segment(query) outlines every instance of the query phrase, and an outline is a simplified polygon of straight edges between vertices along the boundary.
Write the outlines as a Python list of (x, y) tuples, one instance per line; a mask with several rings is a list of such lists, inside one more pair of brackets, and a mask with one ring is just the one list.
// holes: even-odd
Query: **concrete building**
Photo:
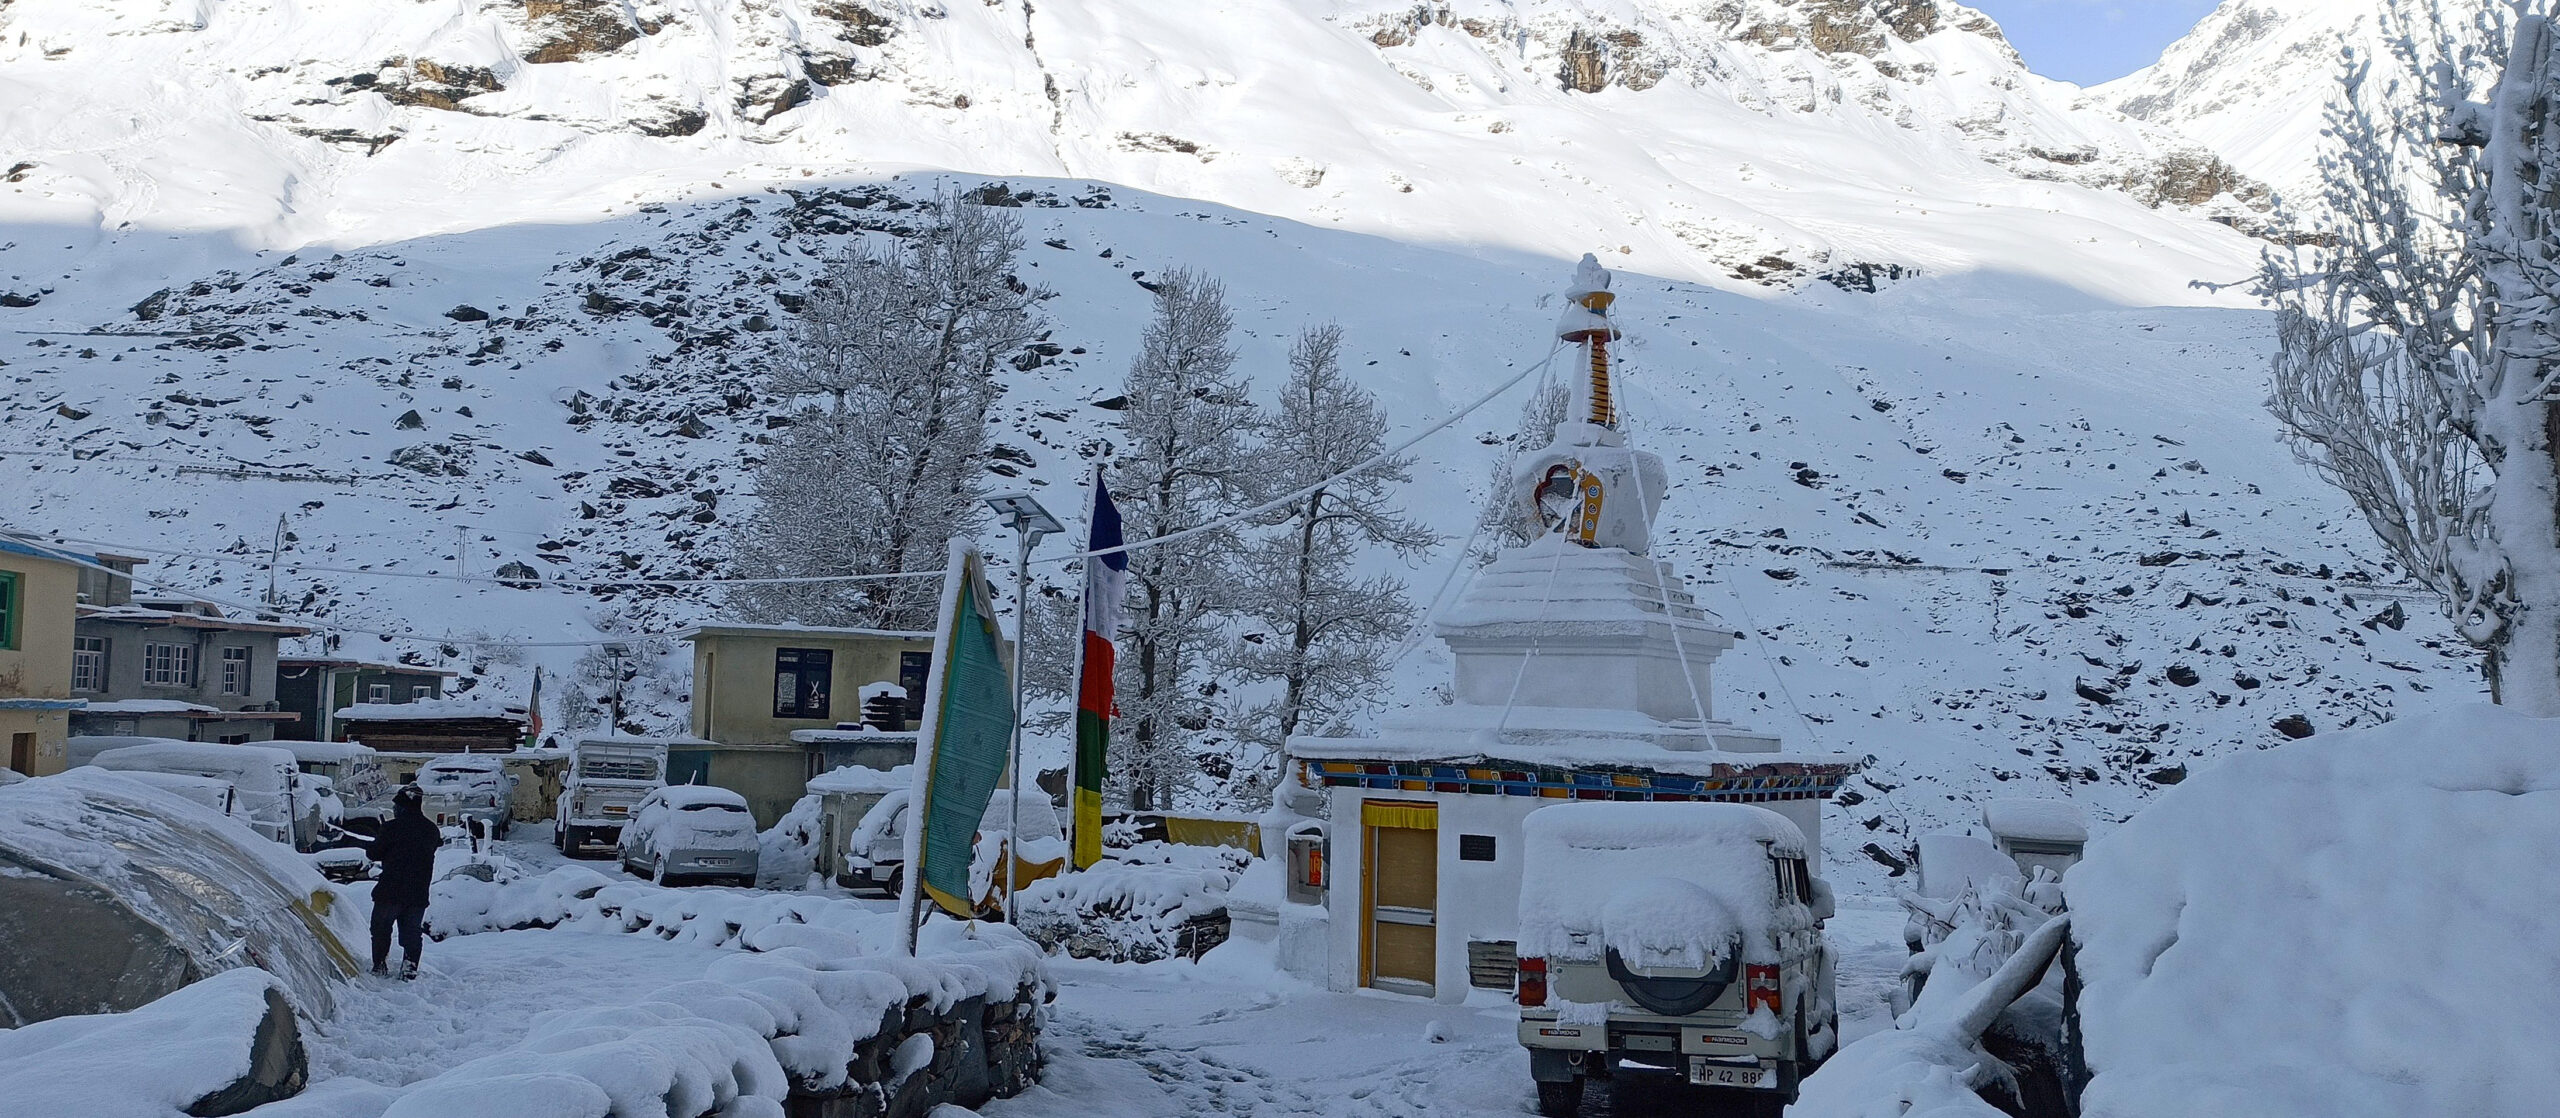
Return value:
[(1668, 478), (1658, 457), (1626, 445), (1607, 389), (1608, 275), (1586, 256), (1560, 335), (1583, 346), (1582, 419), (1559, 424), (1552, 445), (1523, 457), (1514, 479), (1518, 515), (1540, 535), (1495, 557), (1434, 625), (1455, 661), (1450, 703), (1388, 714), (1374, 738), (1291, 738), (1288, 774), (1263, 829), (1275, 860), (1290, 868), (1279, 894), (1230, 894), (1237, 935), (1274, 939), (1278, 960), (1300, 976), (1341, 990), (1365, 987), (1463, 1002), (1472, 986), (1509, 991), (1521, 889), (1521, 824), (1532, 811), (1563, 801), (1745, 802), (1770, 807), (1794, 821), (1818, 850), (1821, 805), (1861, 763), (1845, 755), (1785, 751), (1777, 738), (1714, 719), (1712, 663), (1738, 634), (1702, 609), (1667, 563), (1648, 556), (1651, 526)]
[(397, 704), (442, 699), (445, 682), (458, 674), (453, 671), (408, 664), (329, 657), (280, 657), (277, 662), (276, 696), (281, 709), (297, 714), (299, 720), (278, 726), (278, 738), (332, 742), (340, 738), (339, 713), (356, 704)]
[(0, 537), (0, 763), (26, 776), (50, 775), (65, 768), (64, 740), (69, 734), (68, 715), (85, 704), (72, 690), (72, 654), (78, 590), (83, 557)]
[[(669, 778), (672, 783), (700, 783), (731, 789), (746, 798), (761, 827), (770, 827), (805, 791), (809, 779), (847, 763), (886, 768), (913, 760), (913, 734), (899, 734), (920, 716), (933, 645), (932, 633), (795, 626), (705, 625), (678, 634), (695, 647), (690, 733), (715, 745), (670, 751)], [(901, 725), (871, 736), (838, 729), (863, 722), (862, 692), (883, 684), (901, 689), (907, 700)]]
[(279, 641), (284, 637), (305, 635), (311, 630), (299, 625), (231, 618), (211, 604), (185, 599), (123, 598), (130, 588), (107, 583), (107, 602), (87, 601), (79, 606), (71, 668), (73, 692), (88, 701), (71, 719), (74, 734), (155, 736), (187, 740), (244, 743), (274, 739), (278, 724), (299, 721), (299, 716), (279, 708), (276, 691)]

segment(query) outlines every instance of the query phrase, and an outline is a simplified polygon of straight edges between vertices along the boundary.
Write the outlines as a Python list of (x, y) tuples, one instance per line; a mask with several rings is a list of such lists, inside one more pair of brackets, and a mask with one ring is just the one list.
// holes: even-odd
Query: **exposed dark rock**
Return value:
[(2165, 678), (2171, 683), (2180, 687), (2193, 687), (2200, 682), (2201, 676), (2195, 669), (2186, 665), (2172, 665), (2164, 671)]
[(2290, 714), (2275, 721), (2272, 725), (2274, 729), (2288, 738), (2297, 740), (2311, 736), (2316, 732), (2313, 724), (2301, 714)]
[(166, 312), (173, 290), (164, 287), (133, 305), (129, 310), (141, 321), (155, 321)]
[(0, 292), (0, 307), (15, 308), (33, 307), (41, 301), (41, 294), (22, 294), (14, 292)]
[(395, 421), (395, 429), (410, 430), (424, 429), (425, 424), (421, 415), (416, 409), (410, 409), (402, 413)]
[(2099, 705), (2110, 705), (2116, 700), (2113, 692), (2075, 677), (2074, 691), (2080, 698)]
[(445, 317), (458, 322), (474, 322), (487, 320), (490, 316), (484, 311), (468, 304), (461, 304), (445, 312)]
[(524, 0), (524, 11), (532, 35), (522, 53), (527, 62), (539, 64), (572, 61), (614, 51), (640, 38), (644, 30), (617, 0)]

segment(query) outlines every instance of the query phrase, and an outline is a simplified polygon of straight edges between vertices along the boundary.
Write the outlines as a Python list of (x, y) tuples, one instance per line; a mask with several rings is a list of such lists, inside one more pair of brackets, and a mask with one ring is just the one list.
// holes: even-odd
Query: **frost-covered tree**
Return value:
[(1485, 496), (1478, 515), (1476, 538), (1469, 560), (1481, 567), (1502, 550), (1531, 542), (1538, 526), (1520, 514), (1520, 501), (1513, 487), (1512, 469), (1523, 450), (1546, 446), (1553, 437), (1555, 426), (1567, 418), (1574, 400), (1574, 386), (1560, 377), (1542, 383), (1524, 404), (1517, 427), (1492, 465)]
[[(976, 488), (987, 456), (986, 414), (999, 391), (998, 370), (1042, 333), (1037, 303), (1048, 294), (1012, 276), (1024, 238), (1009, 214), (945, 194), (933, 201), (923, 230), (902, 244), (851, 251), (831, 261), (803, 304), (791, 341), (771, 381), (775, 392), (809, 401), (758, 470), (759, 512), (745, 524), (737, 550), (741, 572), (769, 578), (939, 570), (951, 538), (979, 528), (985, 514)], [(940, 583), (928, 577), (869, 582), (768, 585), (742, 588), (738, 599), (756, 619), (895, 628), (930, 628)]]
[[(1243, 682), (1277, 685), (1278, 696), (1246, 712), (1236, 730), (1245, 740), (1271, 751), (1304, 726), (1322, 731), (1377, 698), (1387, 683), (1391, 647), (1412, 623), (1414, 610), (1401, 581), (1389, 576), (1358, 577), (1352, 568), (1359, 557), (1380, 548), (1411, 558), (1427, 553), (1439, 537), (1395, 507), (1394, 487), (1410, 480), (1411, 457), (1395, 456), (1315, 489), (1264, 518), (1268, 529), (1251, 542), (1243, 568), (1237, 605), (1249, 624), (1232, 647), (1228, 667)], [(1340, 365), (1340, 327), (1327, 325), (1302, 331), (1289, 354), (1291, 372), (1254, 454), (1260, 490), (1275, 496), (1303, 489), (1385, 453), (1386, 416), (1374, 396), (1351, 381)]]
[[(1251, 445), (1260, 417), (1236, 373), (1237, 355), (1229, 341), (1233, 321), (1218, 281), (1185, 269), (1169, 272), (1156, 289), (1154, 313), (1127, 376), (1122, 426), (1126, 441), (1107, 474), (1130, 540), (1141, 540), (1212, 525), (1240, 509), (1257, 491)], [(1220, 525), (1170, 545), (1143, 548), (1129, 553), (1130, 619), (1120, 650), (1118, 727), (1113, 736), (1112, 769), (1134, 810), (1161, 810), (1198, 769), (1200, 740), (1210, 724), (1215, 694), (1213, 671), (1225, 640), (1220, 614), (1237, 599), (1239, 534), (1233, 525)]]
[(2555, 376), (2560, 376), (2560, 262), (2553, 222), (2560, 208), (2560, 121), (2555, 121), (2556, 59), (2551, 23), (2541, 16), (2511, 17), (2492, 4), (2470, 25), (2397, 28), (2394, 60), (2411, 88), (2373, 78), (2371, 60), (2349, 60), (2345, 97), (2330, 116), (2341, 150), (2324, 162), (2326, 218), (2311, 244), (2267, 258), (2259, 284), (2279, 313), (2270, 407), (2302, 457), (2349, 496), (2395, 560), (2438, 594), (2461, 635), (2485, 651), (2488, 679), (2498, 701), (2544, 715), (2560, 715), (2560, 471), (2555, 471)]

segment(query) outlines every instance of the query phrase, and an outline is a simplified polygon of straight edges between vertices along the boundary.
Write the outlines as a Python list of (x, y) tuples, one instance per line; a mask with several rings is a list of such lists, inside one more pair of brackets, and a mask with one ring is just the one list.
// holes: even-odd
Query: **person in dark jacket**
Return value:
[(413, 784), (400, 787), (393, 797), (393, 814), (372, 844), (372, 855), (381, 867), (372, 896), (371, 937), (373, 974), (385, 974), (392, 931), (397, 927), (404, 960), (401, 978), (410, 979), (417, 975), (422, 947), (422, 923), (428, 903), (435, 856), (442, 843), (442, 831), (422, 814), (423, 790)]

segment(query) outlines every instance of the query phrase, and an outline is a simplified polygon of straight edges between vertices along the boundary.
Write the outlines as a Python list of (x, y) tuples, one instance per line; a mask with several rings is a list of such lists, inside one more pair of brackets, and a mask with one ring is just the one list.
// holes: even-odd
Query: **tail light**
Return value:
[(1783, 1013), (1779, 968), (1774, 965), (1751, 964), (1746, 967), (1746, 1014), (1765, 1007), (1774, 1015)]
[(1516, 996), (1518, 1005), (1525, 1007), (1545, 1006), (1547, 999), (1548, 970), (1545, 958), (1530, 957), (1517, 960), (1517, 975)]

